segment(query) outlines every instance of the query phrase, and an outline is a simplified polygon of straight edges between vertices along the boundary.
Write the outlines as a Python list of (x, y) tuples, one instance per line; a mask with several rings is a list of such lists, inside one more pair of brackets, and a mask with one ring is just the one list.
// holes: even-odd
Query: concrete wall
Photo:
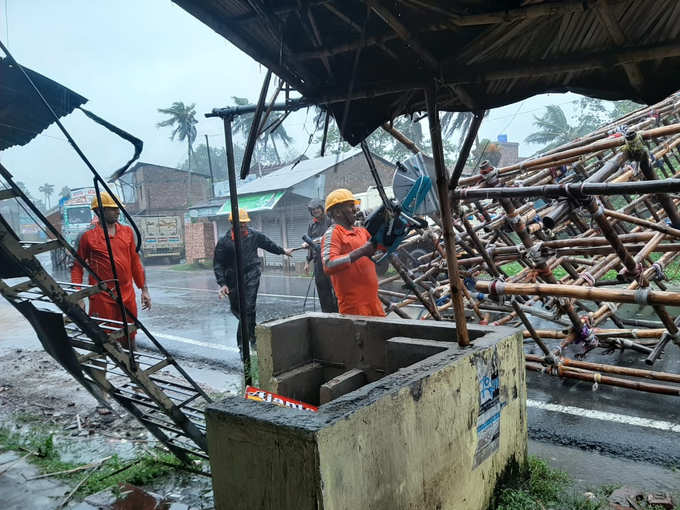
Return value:
[[(336, 366), (335, 371), (360, 370), (350, 365), (363, 365), (375, 375), (385, 370), (369, 363), (361, 354), (375, 353), (371, 357), (386, 364), (386, 354), (380, 359), (376, 342), (386, 351), (387, 341), (378, 338), (399, 330), (398, 349), (407, 349), (409, 335), (419, 339), (413, 348), (427, 354), (437, 351), (436, 341), (441, 342), (444, 350), (375, 380), (321, 406), (318, 413), (287, 409), (234, 397), (207, 408), (208, 440), (217, 509), (433, 509), (486, 510), (499, 477), (509, 468), (525, 465), (527, 440), (525, 379), (521, 335), (516, 329), (470, 326), (475, 346), (462, 350), (449, 341), (456, 336), (453, 324), (333, 316), (325, 319), (322, 314), (310, 314), (258, 328), (261, 376), (281, 391), (281, 381), (298, 373), (296, 383), (288, 382), (288, 390), (304, 392), (329, 380), (328, 363)], [(497, 412), (493, 421), (480, 414), (480, 396), (491, 387), (495, 389)], [(478, 434), (480, 420), (497, 425), (498, 438), (486, 448), (479, 448), (489, 428)], [(322, 353), (342, 355), (350, 341), (356, 344), (340, 370), (339, 362), (317, 357)], [(483, 386), (480, 367), (495, 367), (498, 385)], [(336, 349), (314, 345), (321, 339), (337, 340)], [(347, 339), (347, 324), (343, 330), (341, 322), (357, 324), (354, 336)], [(316, 336), (325, 330), (326, 324), (336, 331), (332, 338)], [(279, 360), (279, 353), (287, 353), (284, 361)], [(482, 410), (489, 409), (486, 401)]]
[(191, 193), (188, 192), (189, 180), (188, 172), (152, 164), (139, 165), (134, 172), (134, 183), (136, 190), (136, 202), (125, 206), (132, 215), (141, 211), (147, 214), (168, 215), (183, 215), (187, 207), (187, 199), (192, 204), (203, 203), (209, 198), (210, 178), (200, 174), (192, 173), (191, 178)]
[(216, 244), (215, 241), (214, 227), (212, 222), (200, 222), (196, 223), (185, 224), (185, 246), (186, 262), (191, 263), (202, 260), (212, 260)]
[(497, 166), (499, 167), (508, 166), (517, 163), (519, 160), (519, 143), (515, 142), (493, 142), (499, 145), (499, 147), (501, 154), (501, 158)]

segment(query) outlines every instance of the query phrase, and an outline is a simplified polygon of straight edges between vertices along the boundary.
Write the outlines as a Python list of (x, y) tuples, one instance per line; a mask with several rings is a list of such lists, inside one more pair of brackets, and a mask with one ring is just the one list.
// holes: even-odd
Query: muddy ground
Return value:
[[(86, 464), (114, 455), (122, 459), (134, 459), (139, 456), (161, 451), (161, 447), (139, 422), (111, 401), (112, 412), (107, 410), (44, 351), (13, 349), (0, 354), (0, 426), (24, 437), (39, 434), (43, 436), (52, 435), (62, 461), (78, 464)], [(53, 508), (71, 491), (73, 484), (53, 479), (26, 480), (40, 475), (39, 471), (25, 460), (18, 459), (22, 452), (0, 452), (0, 470), (10, 468), (0, 480), (0, 492), (4, 500), (3, 508), (25, 508), (29, 496), (32, 509)], [(213, 507), (211, 481), (208, 477), (175, 470), (141, 487), (155, 495), (155, 501), (166, 501), (172, 510), (193, 509), (208, 509)], [(67, 507), (85, 510), (113, 505), (122, 495), (116, 489), (85, 498), (75, 496)], [(208, 394), (216, 397), (228, 391), (232, 392), (238, 390), (238, 373), (229, 378), (217, 377), (221, 372), (214, 370), (213, 378), (222, 380), (220, 387), (200, 384)], [(182, 365), (190, 372), (197, 371), (204, 375), (212, 371), (205, 364), (182, 360)], [(209, 465), (204, 461), (193, 468), (209, 472)], [(141, 498), (138, 493), (126, 496)], [(170, 370), (165, 372), (165, 377), (171, 376)]]

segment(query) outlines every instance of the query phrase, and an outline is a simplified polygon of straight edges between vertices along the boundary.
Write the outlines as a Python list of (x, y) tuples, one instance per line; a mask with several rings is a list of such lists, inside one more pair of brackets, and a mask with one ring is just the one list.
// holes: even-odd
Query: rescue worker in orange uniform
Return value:
[[(151, 300), (145, 280), (145, 273), (139, 255), (135, 249), (135, 238), (132, 228), (118, 223), (120, 211), (117, 205), (108, 193), (104, 192), (101, 194), (102, 206), (102, 215), (100, 216), (99, 202), (95, 196), (91, 203), (91, 207), (99, 218), (98, 223), (81, 234), (77, 243), (77, 253), (107, 285), (115, 294), (114, 277), (107, 249), (103, 228), (107, 228), (109, 236), (123, 303), (136, 318), (137, 314), (137, 305), (133, 283), (142, 290), (141, 297), (142, 309), (147, 310), (151, 308)], [(122, 315), (118, 303), (105, 292), (101, 292), (89, 297), (89, 316), (122, 322)], [(83, 267), (76, 259), (71, 270), (71, 282), (80, 284), (83, 282)], [(89, 285), (97, 285), (97, 280), (89, 274)], [(134, 343), (135, 332), (130, 332), (130, 339)], [(122, 338), (121, 343), (124, 347), (128, 347), (127, 341)], [(121, 324), (111, 323), (111, 326), (119, 328)], [(128, 324), (133, 321), (128, 317)], [(84, 309), (84, 301), (80, 304)]]
[(354, 226), (359, 202), (348, 189), (336, 189), (326, 197), (325, 210), (335, 222), (324, 234), (321, 245), (323, 269), (330, 276), (337, 299), (340, 314), (372, 316), (385, 316), (378, 294), (378, 281), (374, 262), (369, 258), (376, 250), (371, 241), (371, 235), (365, 228)]

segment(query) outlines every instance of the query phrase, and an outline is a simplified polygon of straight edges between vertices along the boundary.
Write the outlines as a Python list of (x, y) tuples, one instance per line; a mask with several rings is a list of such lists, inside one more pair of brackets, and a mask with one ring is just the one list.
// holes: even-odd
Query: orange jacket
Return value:
[(327, 230), (322, 239), (321, 247), (324, 272), (330, 276), (337, 297), (339, 312), (343, 314), (373, 316), (385, 316), (382, 305), (378, 298), (378, 281), (374, 263), (368, 257), (363, 257), (351, 263), (349, 257), (351, 251), (364, 245), (371, 237), (368, 231), (362, 227), (355, 227), (347, 229), (340, 225), (334, 224)]
[[(125, 307), (137, 316), (137, 308), (133, 282), (141, 289), (145, 284), (145, 273), (139, 256), (135, 249), (135, 238), (131, 228), (117, 223), (115, 235), (110, 237), (111, 245), (121, 292), (121, 296)], [(78, 242), (77, 249), (79, 256), (84, 259), (96, 274), (107, 283), (108, 288), (115, 291), (112, 268), (109, 259), (103, 229), (97, 225), (82, 234)], [(119, 321), (123, 320), (119, 308), (115, 300), (111, 299), (106, 293), (99, 293), (89, 297), (89, 315)], [(84, 271), (80, 263), (75, 260), (71, 270), (71, 282), (76, 283), (82, 283)], [(89, 284), (94, 285), (98, 282), (90, 275)], [(132, 322), (129, 317), (127, 322)]]

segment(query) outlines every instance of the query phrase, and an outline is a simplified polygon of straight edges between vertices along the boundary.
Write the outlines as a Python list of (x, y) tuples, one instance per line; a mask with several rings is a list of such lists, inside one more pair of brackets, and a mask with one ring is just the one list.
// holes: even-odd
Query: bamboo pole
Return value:
[(639, 218), (630, 215), (617, 212), (610, 209), (604, 209), (604, 215), (627, 222), (646, 227), (653, 230), (664, 233), (671, 236), (680, 238), (680, 230), (663, 224), (656, 223)]
[(563, 367), (557, 368), (557, 373), (545, 371), (542, 365), (530, 362), (525, 364), (527, 370), (546, 373), (545, 374), (566, 378), (576, 379), (592, 383), (602, 384), (653, 393), (672, 395), (676, 396), (680, 395), (680, 387), (675, 387), (627, 380), (603, 375), (598, 372), (581, 371), (573, 370)]
[[(590, 288), (572, 285), (527, 283), (502, 283), (503, 293), (511, 295), (531, 295), (564, 297), (600, 301), (606, 301), (618, 303), (636, 303), (636, 295), (641, 295), (636, 291), (618, 289), (612, 290), (596, 288)], [(646, 301), (650, 304), (656, 304), (674, 306), (680, 306), (680, 293), (649, 290)], [(500, 293), (500, 283), (485, 281), (477, 281), (475, 285), (476, 290), (489, 294)]]
[[(574, 360), (567, 358), (561, 358), (559, 362), (565, 366), (615, 374), (675, 383), (680, 383), (680, 375), (663, 372), (659, 372), (633, 368), (624, 367), (620, 367), (612, 365)], [(525, 357), (526, 361), (539, 362), (544, 361), (538, 356), (526, 354)]]
[[(435, 170), (437, 178), (437, 187), (443, 236), (446, 248), (446, 256), (448, 268), (451, 300), (453, 304), (456, 323), (456, 335), (459, 346), (464, 347), (470, 343), (466, 320), (462, 293), (460, 289), (462, 285), (455, 253), (455, 238), (448, 194), (448, 179), (445, 168), (438, 109), (436, 103), (436, 94), (434, 88), (427, 88), (425, 91)], [(468, 156), (461, 153), (459, 158)]]

